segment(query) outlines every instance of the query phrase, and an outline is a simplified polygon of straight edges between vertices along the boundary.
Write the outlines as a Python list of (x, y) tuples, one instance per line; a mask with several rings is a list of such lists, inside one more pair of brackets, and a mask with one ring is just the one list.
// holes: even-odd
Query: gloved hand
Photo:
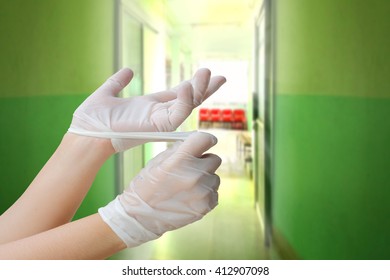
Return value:
[[(167, 132), (176, 130), (179, 125), (189, 116), (193, 109), (199, 105), (222, 86), (226, 81), (224, 77), (218, 76), (211, 78), (210, 70), (206, 69), (202, 69), (198, 70), (190, 81), (184, 81), (174, 88), (169, 90), (147, 95), (127, 98), (123, 98), (117, 97), (118, 93), (132, 80), (133, 73), (130, 69), (124, 68), (112, 76), (99, 88), (80, 105), (74, 113), (69, 132), (75, 133), (83, 131), (98, 132)], [(135, 146), (147, 142), (140, 140), (111, 139), (111, 142), (116, 152), (120, 152)]]
[(167, 231), (179, 228), (196, 221), (200, 219), (215, 207), (218, 202), (218, 189), (220, 181), (219, 177), (214, 173), (221, 163), (221, 159), (213, 154), (202, 154), (216, 143), (216, 138), (210, 134), (199, 132), (191, 134), (184, 142), (177, 142), (170, 148), (155, 157), (147, 165), (130, 184), (121, 195), (104, 207), (99, 209), (100, 216), (123, 241), (129, 248), (157, 238)]

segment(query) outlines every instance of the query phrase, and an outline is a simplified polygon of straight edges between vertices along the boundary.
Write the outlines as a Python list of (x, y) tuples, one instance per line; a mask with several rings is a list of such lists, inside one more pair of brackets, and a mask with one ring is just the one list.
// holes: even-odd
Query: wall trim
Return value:
[(274, 227), (272, 229), (272, 250), (275, 255), (276, 253), (276, 258), (284, 260), (301, 260), (301, 259), (294, 249), (284, 236), (280, 231), (278, 228)]

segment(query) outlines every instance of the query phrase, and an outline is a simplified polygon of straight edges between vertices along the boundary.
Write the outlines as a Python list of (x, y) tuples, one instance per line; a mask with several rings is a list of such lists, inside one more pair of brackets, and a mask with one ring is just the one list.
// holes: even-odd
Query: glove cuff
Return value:
[(124, 209), (120, 202), (117, 196), (116, 199), (111, 202), (107, 205), (105, 207), (99, 208), (98, 212), (104, 221), (127, 246), (128, 248), (135, 247), (148, 241), (156, 239), (161, 236), (146, 229), (135, 219), (127, 214)]

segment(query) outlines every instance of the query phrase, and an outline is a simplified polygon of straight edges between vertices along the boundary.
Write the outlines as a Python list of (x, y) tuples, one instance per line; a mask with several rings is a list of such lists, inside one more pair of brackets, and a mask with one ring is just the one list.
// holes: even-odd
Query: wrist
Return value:
[(112, 155), (116, 153), (113, 147), (110, 139), (98, 138), (78, 135), (68, 132), (64, 135), (63, 141), (69, 143), (77, 149), (81, 149), (87, 152), (89, 151), (93, 153), (97, 156), (101, 158), (108, 159)]
[(162, 235), (160, 234), (156, 234), (150, 231), (143, 226), (138, 220), (127, 213), (120, 202), (118, 196), (114, 200), (104, 207), (99, 208), (98, 213), (103, 221), (104, 221), (124, 244), (129, 248), (134, 247), (149, 241), (156, 239)]
[(99, 230), (96, 231), (95, 234), (100, 234), (102, 238), (102, 240), (104, 239), (109, 248), (112, 248), (116, 252), (120, 251), (128, 247), (126, 245), (125, 243), (110, 227), (102, 218), (99, 214), (95, 214), (90, 217), (93, 217), (99, 225)]

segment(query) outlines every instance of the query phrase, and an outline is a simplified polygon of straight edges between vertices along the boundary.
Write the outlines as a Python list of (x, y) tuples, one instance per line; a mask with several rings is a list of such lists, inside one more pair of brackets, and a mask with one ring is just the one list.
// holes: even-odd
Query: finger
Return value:
[(133, 71), (128, 68), (123, 68), (114, 74), (109, 78), (105, 81), (105, 82), (96, 92), (99, 94), (111, 96), (117, 96), (121, 90), (127, 86), (133, 77)]
[(209, 85), (211, 74), (210, 70), (206, 68), (202, 68), (197, 71), (191, 81), (191, 83), (194, 89), (194, 94), (193, 103), (195, 107), (199, 106), (203, 101), (204, 99), (204, 95), (205, 95)]
[(190, 196), (188, 203), (191, 209), (198, 213), (206, 214), (218, 204), (218, 191), (220, 183), (220, 178), (216, 175), (209, 175), (201, 178), (197, 185), (188, 192)]
[(149, 94), (147, 96), (158, 102), (168, 102), (173, 100), (177, 98), (177, 91), (176, 91), (173, 89), (165, 91)]
[(189, 82), (187, 81), (183, 81), (178, 85), (174, 87), (169, 90), (155, 93), (149, 94), (148, 96), (159, 102), (164, 102), (175, 101), (176, 97), (177, 99), (178, 92), (182, 91), (183, 86), (187, 86)]
[(215, 173), (217, 169), (218, 169), (222, 162), (221, 158), (218, 156), (214, 154), (205, 154), (201, 157), (202, 161), (202, 164), (203, 170), (208, 172), (209, 173)]
[(177, 99), (172, 102), (168, 109), (169, 114), (168, 119), (172, 127), (172, 129), (176, 129), (179, 125), (183, 123), (186, 118), (190, 115), (193, 109), (193, 88), (189, 82), (183, 82), (180, 87), (177, 88)]
[(204, 96), (203, 102), (204, 101), (208, 98), (214, 93), (225, 83), (226, 83), (226, 78), (222, 76), (216, 76), (211, 78), (209, 85)]
[(200, 158), (204, 152), (211, 148), (213, 146), (217, 143), (217, 138), (211, 134), (202, 132), (196, 132), (192, 134), (180, 145), (176, 151), (176, 153), (183, 153), (192, 155), (192, 156)]
[(218, 192), (214, 192), (210, 194), (210, 198), (209, 203), (210, 211), (215, 208), (218, 204)]
[(165, 161), (168, 158), (173, 154), (175, 153), (177, 149), (180, 145), (180, 142), (175, 142), (169, 147), (165, 150), (161, 152), (152, 159), (150, 161), (148, 164), (148, 165), (153, 163), (154, 165), (158, 165)]
[(199, 181), (200, 185), (205, 189), (206, 189), (210, 192), (216, 192), (219, 190), (220, 182), (220, 178), (218, 175), (214, 174), (210, 174), (202, 177)]

